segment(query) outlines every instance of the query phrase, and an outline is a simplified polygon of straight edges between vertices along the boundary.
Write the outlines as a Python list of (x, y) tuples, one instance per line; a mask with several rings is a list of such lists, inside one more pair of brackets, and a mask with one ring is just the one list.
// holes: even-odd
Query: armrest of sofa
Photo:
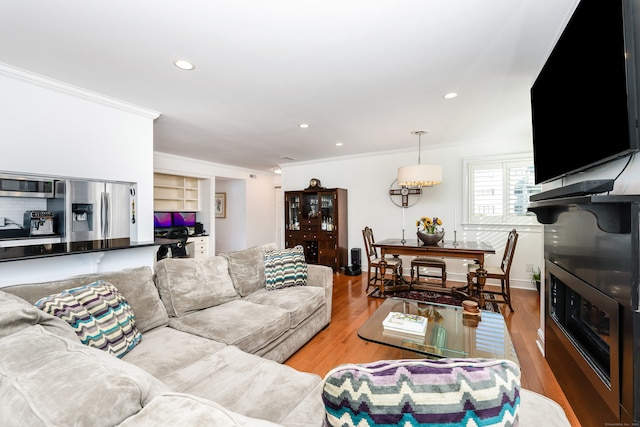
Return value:
[(329, 323), (331, 319), (332, 307), (333, 276), (333, 272), (332, 268), (324, 265), (309, 264), (307, 270), (307, 285), (310, 286), (323, 287), (325, 290), (325, 301), (327, 308), (327, 314), (326, 322)]

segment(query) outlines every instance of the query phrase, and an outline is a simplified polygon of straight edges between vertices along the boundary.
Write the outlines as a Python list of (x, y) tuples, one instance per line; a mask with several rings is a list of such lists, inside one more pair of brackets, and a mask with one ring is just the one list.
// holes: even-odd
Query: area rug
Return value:
[[(423, 290), (403, 290), (390, 292), (386, 292), (382, 296), (378, 287), (367, 296), (378, 298), (396, 297), (421, 301), (450, 305), (461, 306), (464, 298), (459, 296), (448, 293), (441, 293), (433, 291)], [(490, 311), (498, 313), (500, 312), (498, 304), (494, 302), (485, 302), (485, 306), (484, 309)], [(486, 298), (493, 299), (496, 297), (490, 292), (485, 292)]]

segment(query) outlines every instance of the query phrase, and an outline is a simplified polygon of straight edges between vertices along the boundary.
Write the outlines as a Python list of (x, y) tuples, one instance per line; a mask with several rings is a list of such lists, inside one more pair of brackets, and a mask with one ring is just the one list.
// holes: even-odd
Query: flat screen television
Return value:
[(173, 212), (173, 227), (185, 226), (190, 227), (194, 227), (196, 222), (196, 212)]
[(154, 229), (165, 228), (170, 228), (173, 226), (172, 219), (172, 212), (159, 212), (157, 210), (154, 214)]
[(634, 15), (640, 7), (637, 0), (581, 0), (570, 19), (531, 88), (531, 97), (535, 175), (535, 184), (540, 184), (573, 174), (638, 151), (638, 98), (636, 94), (636, 59), (635, 45), (640, 45), (635, 39)]

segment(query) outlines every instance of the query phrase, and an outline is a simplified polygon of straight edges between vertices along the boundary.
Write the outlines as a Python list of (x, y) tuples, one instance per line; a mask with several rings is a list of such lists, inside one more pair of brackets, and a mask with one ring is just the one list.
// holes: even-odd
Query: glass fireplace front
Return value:
[(547, 262), (547, 269), (549, 280), (549, 314), (554, 324), (566, 339), (565, 346), (577, 364), (584, 366), (583, 370), (594, 387), (616, 414), (619, 410), (619, 367), (618, 363), (619, 343), (619, 306), (617, 302), (597, 289), (554, 264)]

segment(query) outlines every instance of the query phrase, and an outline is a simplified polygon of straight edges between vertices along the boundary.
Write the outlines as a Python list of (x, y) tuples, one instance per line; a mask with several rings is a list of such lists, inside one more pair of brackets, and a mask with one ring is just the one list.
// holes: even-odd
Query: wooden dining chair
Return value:
[[(379, 287), (384, 293), (385, 278), (381, 275), (380, 264), (382, 260), (378, 255), (378, 251), (373, 245), (375, 242), (373, 231), (370, 227), (366, 226), (362, 231), (365, 246), (365, 250), (368, 264), (367, 273), (367, 292), (370, 286)], [(402, 260), (398, 257), (385, 257), (387, 268), (391, 272), (393, 284), (397, 284), (402, 276)]]
[[(499, 266), (483, 266), (487, 272), (486, 278), (500, 280), (501, 288), (501, 299), (485, 299), (486, 302), (506, 303), (512, 312), (514, 311), (511, 301), (509, 275), (510, 277), (510, 270), (518, 238), (518, 234), (515, 228), (509, 232), (502, 260)], [(477, 265), (475, 264), (468, 265), (467, 280), (469, 284), (474, 284), (477, 275), (476, 271)]]

